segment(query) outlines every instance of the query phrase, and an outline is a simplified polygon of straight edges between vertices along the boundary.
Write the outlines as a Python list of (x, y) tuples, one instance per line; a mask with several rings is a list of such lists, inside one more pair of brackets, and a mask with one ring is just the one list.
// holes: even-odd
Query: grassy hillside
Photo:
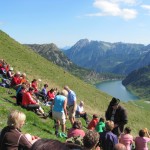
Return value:
[(129, 89), (131, 89), (134, 93), (140, 97), (141, 97), (146, 100), (150, 101), (149, 96), (150, 98), (150, 65), (148, 66), (146, 66), (136, 70), (132, 72), (124, 79), (122, 83)]
[[(80, 100), (85, 101), (85, 110), (91, 115), (95, 113), (100, 115), (104, 115), (111, 97), (108, 95), (98, 90), (93, 86), (88, 84), (73, 76), (61, 68), (50, 62), (21, 44), (12, 39), (6, 34), (0, 30), (0, 57), (6, 60), (17, 71), (25, 72), (30, 82), (34, 78), (38, 79), (42, 79), (41, 84), (47, 83), (49, 84), (49, 88), (56, 87), (61, 90), (66, 84), (70, 86), (70, 88), (76, 92), (77, 96), (78, 104)], [(132, 127), (134, 134), (138, 133), (138, 130), (145, 127), (150, 128), (150, 122), (147, 118), (150, 114), (149, 110), (138, 107), (132, 102), (126, 103), (120, 102), (126, 108), (128, 112), (129, 120), (128, 126)], [(27, 124), (23, 130), (34, 134), (35, 133), (44, 137), (49, 137), (53, 138), (54, 136), (49, 133), (43, 130), (48, 130), (48, 131), (52, 129), (52, 125), (50, 124), (51, 120), (42, 120), (32, 113), (25, 110), (21, 110), (26, 113), (28, 117), (27, 120)], [(9, 102), (3, 99), (9, 99), (10, 101), (14, 101), (7, 94), (5, 89), (0, 88), (0, 101), (1, 107), (0, 111), (1, 119), (0, 128), (4, 127), (4, 122), (6, 121), (6, 117), (11, 108), (14, 109), (21, 109), (20, 107), (14, 106), (14, 103)], [(37, 122), (38, 126), (34, 126), (34, 121)]]

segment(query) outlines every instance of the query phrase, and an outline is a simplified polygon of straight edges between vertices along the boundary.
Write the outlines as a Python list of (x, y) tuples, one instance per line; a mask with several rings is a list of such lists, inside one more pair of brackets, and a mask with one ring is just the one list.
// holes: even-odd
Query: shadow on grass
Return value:
[(16, 103), (15, 103), (10, 100), (6, 98), (1, 98), (1, 99), (14, 105), (15, 106), (17, 106)]
[(55, 133), (51, 131), (43, 128), (42, 129), (40, 125), (39, 127), (36, 123), (33, 123), (32, 125), (40, 129), (41, 130), (50, 134), (54, 134)]

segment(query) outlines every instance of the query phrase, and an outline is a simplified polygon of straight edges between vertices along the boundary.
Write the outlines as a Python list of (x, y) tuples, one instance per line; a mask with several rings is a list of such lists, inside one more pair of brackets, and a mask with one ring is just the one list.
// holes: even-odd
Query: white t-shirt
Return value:
[(83, 112), (84, 110), (83, 106), (78, 105), (77, 108), (78, 113), (79, 112)]

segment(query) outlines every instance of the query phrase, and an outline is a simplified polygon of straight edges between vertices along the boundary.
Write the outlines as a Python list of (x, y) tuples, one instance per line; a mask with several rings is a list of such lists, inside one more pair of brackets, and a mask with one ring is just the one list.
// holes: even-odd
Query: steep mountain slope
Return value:
[[(94, 109), (95, 112), (99, 112), (99, 109), (103, 112), (109, 100), (106, 99), (106, 97), (110, 98), (110, 96), (105, 96), (107, 95), (100, 91), (96, 89), (95, 88), (95, 87), (84, 82), (78, 78), (77, 78), (66, 71), (62, 68), (52, 63), (39, 55), (29, 48), (25, 47), (27, 46), (22, 45), (11, 38), (6, 34), (0, 30), (0, 57), (2, 58), (7, 62), (16, 70), (13, 71), (18, 71), (25, 72), (27, 75), (29, 81), (31, 81), (35, 78), (36, 79), (40, 79), (43, 81), (39, 84), (43, 85), (45, 83), (49, 84), (49, 89), (53, 87), (57, 87), (60, 91), (65, 85), (68, 85), (76, 92), (79, 102), (81, 99), (85, 101), (87, 110), (89, 110), (90, 111), (97, 103), (97, 108)], [(95, 100), (95, 103), (94, 101), (91, 105), (91, 99)], [(99, 104), (101, 100), (102, 104)], [(100, 101), (99, 97), (101, 97)]]
[[(135, 65), (138, 60), (142, 57), (145, 56), (146, 53), (150, 51), (150, 49), (141, 44), (132, 44), (117, 42), (119, 43), (112, 43), (100, 41), (89, 41), (88, 39), (85, 39), (78, 41), (75, 45), (68, 50), (63, 52), (70, 58), (71, 61), (80, 66), (88, 68), (93, 69), (97, 72), (110, 72), (120, 74), (127, 74), (140, 66), (144, 66), (146, 61), (145, 62), (141, 61), (140, 65)], [(148, 65), (147, 62), (146, 65)]]
[[(20, 71), (26, 73), (29, 81), (30, 81), (34, 78), (38, 79), (42, 79), (41, 86), (45, 83), (49, 84), (49, 89), (53, 87), (57, 87), (60, 91), (65, 84), (69, 85), (71, 89), (75, 91), (77, 95), (77, 104), (82, 99), (85, 103), (85, 109), (90, 116), (91, 116), (95, 113), (103, 117), (107, 108), (108, 104), (112, 97), (98, 90), (93, 86), (86, 83), (75, 77), (49, 61), (42, 57), (25, 46), (22, 45), (11, 38), (6, 34), (0, 30), (0, 57), (4, 59), (13, 67), (14, 67), (14, 71)], [(14, 102), (15, 101), (7, 94), (6, 89), (0, 88), (0, 101), (1, 107), (0, 111), (1, 123), (6, 124), (6, 120), (8, 112), (13, 109), (17, 109), (22, 110), (26, 113), (27, 117), (27, 123), (22, 131), (36, 135), (34, 134), (44, 137), (56, 138), (52, 132), (51, 132), (53, 123), (49, 126), (52, 121), (48, 119), (48, 120), (44, 121), (36, 117), (30, 112), (26, 111), (20, 107), (15, 106), (14, 103), (10, 103), (7, 105), (8, 101), (5, 101), (10, 99)], [(142, 127), (150, 127), (150, 122), (147, 118), (142, 116), (150, 116), (150, 112), (142, 108), (135, 106), (133, 102), (125, 103), (121, 101), (121, 105), (123, 105), (127, 109), (129, 120), (127, 125), (132, 127), (134, 135), (137, 135), (138, 131)], [(7, 98), (4, 102), (2, 98)], [(2, 128), (2, 124), (0, 124), (1, 129)], [(47, 136), (43, 135), (46, 134)], [(59, 138), (56, 139), (60, 140)]]
[(129, 74), (122, 82), (122, 84), (135, 91), (135, 93), (139, 96), (149, 100), (150, 94), (150, 65), (145, 67), (144, 67), (134, 71)]
[(87, 82), (91, 83), (100, 82), (102, 80), (112, 79), (119, 78), (124, 78), (121, 76), (112, 74), (106, 73), (108, 74), (97, 73), (91, 70), (87, 69), (85, 69), (76, 65), (69, 60), (64, 54), (56, 45), (52, 43), (53, 44), (24, 44), (29, 47), (42, 56), (48, 60), (49, 60), (55, 64), (61, 67), (65, 70), (70, 72), (72, 74)]

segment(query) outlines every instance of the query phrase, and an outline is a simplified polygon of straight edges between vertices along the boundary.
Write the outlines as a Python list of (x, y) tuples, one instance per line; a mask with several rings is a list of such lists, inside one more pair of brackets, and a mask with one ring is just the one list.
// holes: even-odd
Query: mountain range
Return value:
[(145, 46), (144, 44), (134, 44), (118, 42), (119, 43), (112, 43), (101, 41), (90, 41), (87, 39), (81, 39), (73, 46), (69, 49), (65, 51), (64, 52), (67, 57), (74, 63), (82, 67), (86, 68), (91, 69), (97, 72), (106, 72), (118, 74), (122, 74), (126, 75), (133, 71), (134, 70), (145, 66), (150, 64), (150, 45)]
[(64, 70), (69, 72), (75, 76), (78, 77), (86, 82), (91, 83), (99, 82), (103, 80), (112, 79), (118, 79), (123, 78), (123, 76), (111, 74), (112, 73), (98, 73), (92, 70), (88, 69), (78, 66), (71, 61), (54, 43), (50, 43), (52, 44), (23, 44), (28, 47), (29, 47), (35, 52), (39, 54), (43, 57), (57, 65), (63, 68)]

